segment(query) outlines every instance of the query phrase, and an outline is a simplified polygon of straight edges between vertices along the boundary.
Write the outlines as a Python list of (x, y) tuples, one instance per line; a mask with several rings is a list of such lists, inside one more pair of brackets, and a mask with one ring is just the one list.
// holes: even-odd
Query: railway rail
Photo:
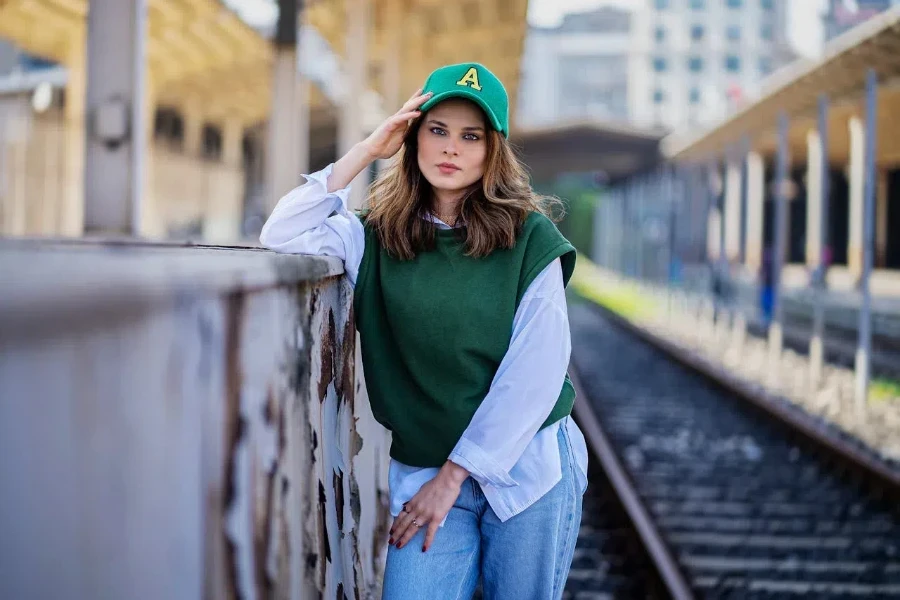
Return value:
[[(828, 362), (848, 368), (854, 368), (855, 357), (858, 348), (856, 330), (833, 327), (826, 331), (824, 338), (824, 357)], [(871, 362), (873, 375), (895, 379), (900, 379), (900, 340), (893, 337), (878, 335), (873, 335)], [(808, 354), (810, 341), (813, 334), (812, 322), (808, 319), (795, 318), (788, 320), (783, 329), (784, 346), (802, 355)], [(755, 321), (748, 324), (748, 333), (760, 338), (766, 338), (768, 334), (767, 327), (760, 322)]]
[(584, 499), (582, 523), (573, 561), (562, 600), (606, 600), (616, 598), (662, 600), (669, 596), (656, 568), (632, 523), (622, 503), (602, 469), (594, 468), (589, 476), (589, 486)]
[[(881, 464), (842, 439), (834, 438), (722, 381), (715, 381), (639, 335), (628, 324), (592, 304), (574, 303), (569, 310), (573, 339), (573, 372), (580, 398), (575, 413), (594, 453), (591, 494), (604, 499), (612, 489), (619, 501), (585, 502), (584, 522), (567, 592), (569, 598), (900, 598), (900, 476), (892, 465)], [(619, 524), (620, 545), (630, 548), (630, 569), (615, 572), (623, 588), (602, 590), (602, 571), (592, 579), (582, 571), (590, 568), (590, 551), (609, 529), (608, 513)], [(633, 587), (640, 580), (661, 581), (665, 589)], [(577, 585), (589, 579), (599, 595), (586, 595)], [(624, 526), (612, 506), (621, 506), (632, 527)], [(641, 557), (649, 557), (655, 569), (649, 576)], [(645, 553), (633, 549), (636, 541)], [(597, 530), (592, 523), (607, 523)]]

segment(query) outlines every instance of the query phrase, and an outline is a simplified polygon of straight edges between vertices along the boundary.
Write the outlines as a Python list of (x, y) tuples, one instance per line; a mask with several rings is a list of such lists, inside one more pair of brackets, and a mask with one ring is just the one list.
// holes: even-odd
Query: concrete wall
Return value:
[(0, 597), (92, 599), (365, 598), (375, 594), (387, 529), (387, 435), (371, 416), (355, 365), (356, 347), (351, 307), (352, 293), (335, 259), (275, 255), (266, 251), (78, 242), (44, 244), (7, 240), (0, 249), (0, 433)]

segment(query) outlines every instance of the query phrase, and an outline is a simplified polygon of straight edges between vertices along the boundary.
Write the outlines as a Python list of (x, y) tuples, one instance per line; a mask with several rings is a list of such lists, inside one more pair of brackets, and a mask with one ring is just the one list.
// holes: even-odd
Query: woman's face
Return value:
[(485, 118), (483, 112), (473, 103), (460, 99), (451, 99), (439, 103), (425, 114), (417, 135), (418, 151), (417, 159), (420, 171), (438, 195), (441, 191), (448, 193), (462, 192), (480, 180), (484, 174), (487, 151)]

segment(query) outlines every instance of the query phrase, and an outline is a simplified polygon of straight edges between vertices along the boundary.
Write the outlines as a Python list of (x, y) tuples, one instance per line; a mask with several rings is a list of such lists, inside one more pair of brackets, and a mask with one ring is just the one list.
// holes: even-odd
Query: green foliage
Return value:
[(594, 214), (597, 206), (601, 200), (602, 193), (594, 187), (569, 183), (552, 183), (534, 186), (540, 193), (557, 197), (564, 203), (565, 216), (557, 225), (562, 233), (578, 250), (579, 256), (590, 256), (593, 243)]
[(900, 381), (883, 378), (875, 378), (870, 384), (869, 390), (872, 401), (883, 401), (900, 399)]

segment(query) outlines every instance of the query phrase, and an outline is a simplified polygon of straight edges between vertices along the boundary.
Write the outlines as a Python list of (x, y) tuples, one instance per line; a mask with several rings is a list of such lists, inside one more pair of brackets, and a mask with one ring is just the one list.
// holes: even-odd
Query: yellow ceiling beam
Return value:
[[(526, 28), (527, 0), (372, 0), (373, 26), (368, 37), (370, 62), (368, 70), (370, 87), (384, 93), (386, 62), (399, 60), (399, 97), (405, 99), (424, 79), (431, 70), (442, 64), (472, 60), (484, 63), (497, 73), (507, 86), (513, 102), (518, 84), (518, 65)], [(261, 120), (267, 115), (272, 61), (272, 45), (217, 0), (148, 0), (148, 68), (154, 88), (170, 97), (178, 90), (200, 95), (208, 105), (215, 99), (218, 106), (240, 106), (241, 114)], [(84, 34), (88, 0), (0, 0), (0, 34), (26, 51), (65, 64), (71, 64), (73, 43)], [(304, 12), (305, 19), (316, 28), (337, 55), (345, 55), (345, 0), (315, 0)], [(237, 104), (216, 100), (239, 88), (250, 90)], [(398, 57), (388, 56), (391, 47), (398, 48)], [(398, 44), (389, 43), (395, 35), (401, 38)]]

